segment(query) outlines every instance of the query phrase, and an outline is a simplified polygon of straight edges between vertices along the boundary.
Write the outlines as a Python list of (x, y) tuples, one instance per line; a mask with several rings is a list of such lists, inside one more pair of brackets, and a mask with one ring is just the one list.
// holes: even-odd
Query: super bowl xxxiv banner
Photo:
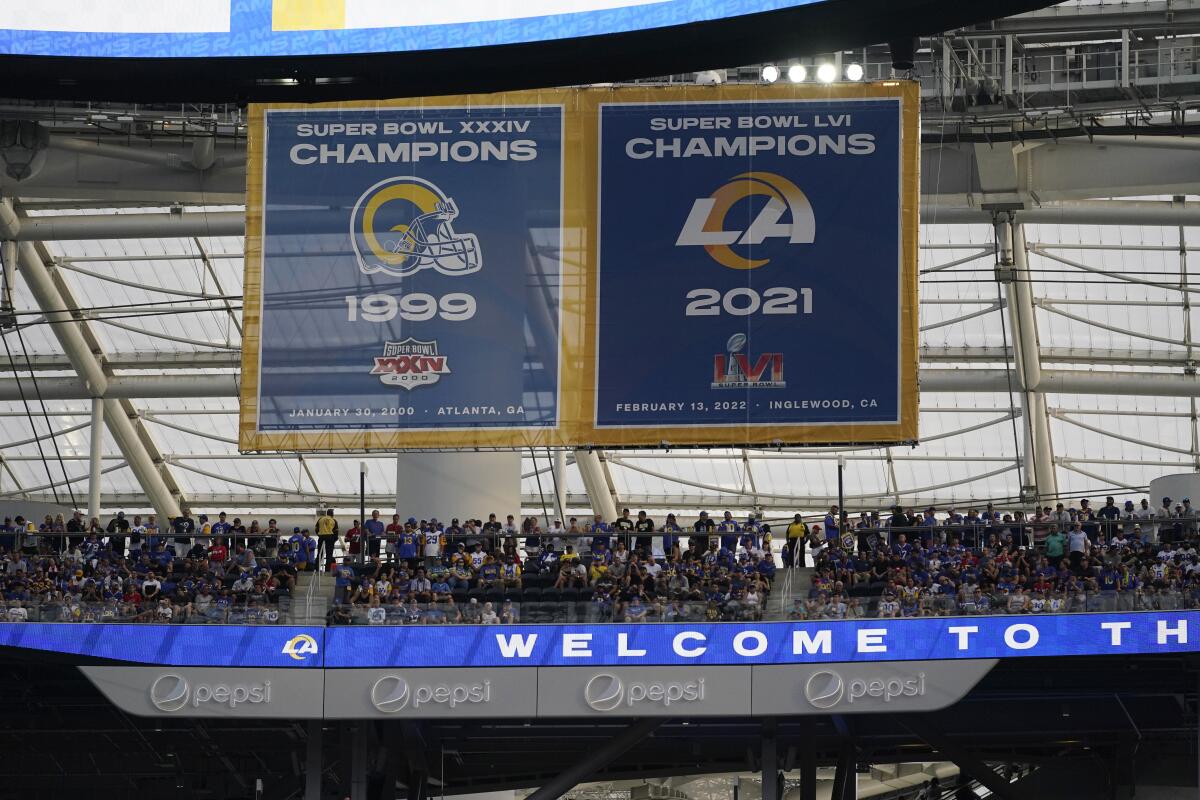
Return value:
[(900, 93), (880, 87), (845, 87), (844, 91), (819, 90), (792, 97), (766, 93), (696, 103), (646, 94), (600, 103), (598, 376), (596, 398), (596, 426), (625, 440), (631, 428), (642, 428), (646, 442), (705, 442), (883, 441), (894, 437), (905, 420), (905, 390), (912, 387), (905, 356), (911, 271), (905, 222), (906, 181), (905, 142), (905, 110)]
[(476, 447), (769, 444), (906, 441), (916, 438), (916, 254), (918, 134), (916, 85), (893, 82), (820, 87), (742, 86), (565, 90), (331, 105), (252, 107), (249, 158), (241, 449), (375, 449)]
[(501, 104), (268, 109), (261, 113), (261, 308), (255, 430), (261, 435), (288, 434), (312, 446), (386, 447), (398, 431), (451, 436), (449, 443), (470, 440), (472, 431), (556, 428), (559, 414), (559, 308), (564, 114), (561, 104)]

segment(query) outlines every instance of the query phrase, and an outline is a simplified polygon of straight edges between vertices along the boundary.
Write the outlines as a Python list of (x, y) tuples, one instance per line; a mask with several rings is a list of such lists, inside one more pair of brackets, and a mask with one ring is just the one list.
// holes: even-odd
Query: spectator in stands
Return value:
[(363, 526), (365, 533), (367, 545), (367, 554), (369, 558), (378, 558), (380, 554), (381, 548), (385, 533), (386, 528), (384, 523), (380, 518), (380, 511), (378, 509), (371, 511), (371, 517), (365, 522)]

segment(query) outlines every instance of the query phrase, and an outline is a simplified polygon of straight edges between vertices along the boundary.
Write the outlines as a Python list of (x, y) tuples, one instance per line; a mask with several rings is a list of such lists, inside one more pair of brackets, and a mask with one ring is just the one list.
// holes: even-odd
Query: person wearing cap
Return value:
[(662, 528), (662, 547), (665, 557), (673, 559), (683, 558), (680, 549), (680, 537), (682, 530), (674, 513), (669, 513)]
[(1120, 516), (1121, 526), (1127, 538), (1132, 535), (1133, 528), (1136, 523), (1136, 516), (1135, 518), (1136, 509), (1132, 500), (1126, 500), (1121, 511)]
[(1170, 497), (1162, 497), (1161, 505), (1156, 511), (1156, 518), (1158, 531), (1158, 541), (1167, 541), (1169, 532), (1173, 530), (1173, 524), (1167, 521), (1176, 517), (1171, 506), (1172, 501)]
[(543, 543), (547, 550), (555, 552), (561, 552), (564, 545), (564, 540), (567, 530), (561, 519), (555, 519), (553, 523), (549, 528), (547, 532), (548, 536), (548, 541), (544, 538)]
[(115, 556), (121, 558), (125, 556), (126, 542), (125, 536), (129, 533), (131, 523), (127, 520), (123, 511), (118, 511), (117, 515), (109, 523), (106, 530), (108, 537), (108, 542)]
[(689, 537), (688, 548), (692, 553), (700, 553), (707, 550), (710, 535), (715, 531), (716, 523), (709, 515), (707, 511), (700, 511), (698, 518), (694, 524), (693, 528), (695, 535)]
[(288, 542), (290, 547), (291, 559), (297, 570), (308, 570), (309, 558), (307, 539), (299, 526), (293, 528), (292, 536), (289, 537)]
[(1186, 497), (1182, 499), (1182, 507), (1179, 513), (1179, 517), (1183, 520), (1181, 527), (1182, 536), (1189, 539), (1194, 537), (1196, 533), (1196, 514), (1195, 509), (1191, 506), (1190, 499)]
[(635, 542), (636, 551), (645, 558), (650, 559), (654, 558), (654, 540), (655, 524), (652, 518), (648, 517), (646, 511), (640, 509), (636, 520), (633, 525), (633, 529), (637, 534)]
[(1120, 518), (1121, 514), (1120, 510), (1115, 504), (1114, 498), (1110, 496), (1106, 498), (1105, 505), (1096, 512), (1096, 516), (1103, 520), (1103, 526), (1100, 541), (1105, 541), (1112, 538), (1117, 528), (1117, 522)]
[(808, 533), (808, 526), (803, 521), (801, 514), (795, 513), (792, 521), (788, 526), (785, 533), (786, 538), (783, 555), (785, 566), (793, 568), (803, 568), (805, 564), (804, 548)]
[(1138, 506), (1133, 513), (1133, 517), (1141, 527), (1142, 531), (1143, 541), (1152, 543), (1157, 541), (1157, 526), (1154, 522), (1155, 510), (1151, 508), (1147, 498), (1142, 498)]

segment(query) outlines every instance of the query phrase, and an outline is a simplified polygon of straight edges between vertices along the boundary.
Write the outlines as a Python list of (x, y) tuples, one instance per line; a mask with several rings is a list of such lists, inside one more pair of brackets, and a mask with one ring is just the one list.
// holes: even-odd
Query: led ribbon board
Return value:
[(517, 3), (488, 0), (444, 0), (438, 3), (418, 4), (388, 0), (40, 0), (30, 3), (0, 3), (0, 54), (105, 58), (200, 58), (339, 55), (423, 51), (523, 43), (644, 30), (817, 4), (818, 0), (527, 0)]
[(75, 624), (61, 623), (0, 623), (0, 647), (147, 665), (215, 667), (384, 668), (736, 665), (842, 663), (1042, 657), (1166, 654), (1200, 651), (1200, 611), (924, 618), (818, 622), (556, 625), (337, 626), (325, 628), (275, 626)]

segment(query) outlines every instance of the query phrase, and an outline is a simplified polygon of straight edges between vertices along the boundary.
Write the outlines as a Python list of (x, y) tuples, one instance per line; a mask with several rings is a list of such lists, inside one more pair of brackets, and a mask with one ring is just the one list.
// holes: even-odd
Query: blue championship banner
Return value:
[(254, 107), (248, 188), (246, 315), (241, 448), (246, 449), (386, 449), (402, 447), (524, 444), (524, 436), (559, 426), (560, 302), (563, 213), (564, 111), (561, 92), (541, 95), (439, 100), (294, 108)]
[(598, 439), (624, 444), (813, 443), (915, 439), (915, 209), (917, 132), (911, 86), (894, 84), (811, 88), (728, 87), (718, 91), (622, 92), (599, 104), (598, 322), (595, 415)]
[(0, 623), (0, 646), (155, 665), (329, 668), (780, 664), (901, 661), (1190, 653), (1200, 651), (1200, 611), (920, 618), (816, 622), (523, 625), (339, 626), (324, 628), (277, 626), (73, 624), (69, 623)]

